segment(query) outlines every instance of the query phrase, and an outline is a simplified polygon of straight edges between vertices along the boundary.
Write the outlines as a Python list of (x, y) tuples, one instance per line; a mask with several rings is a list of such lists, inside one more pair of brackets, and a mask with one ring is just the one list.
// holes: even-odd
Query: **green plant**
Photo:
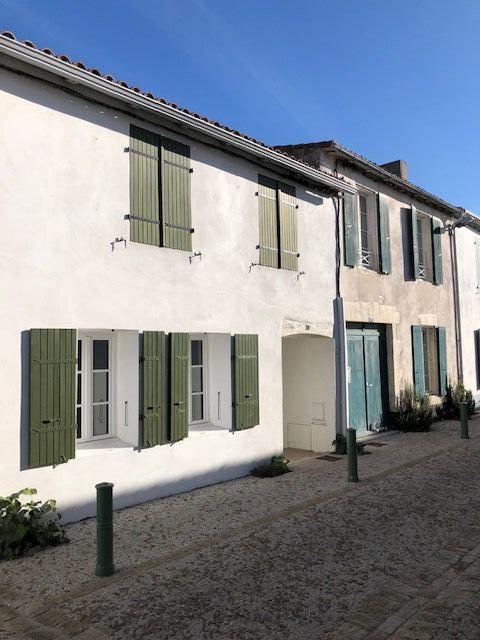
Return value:
[(442, 405), (437, 408), (437, 417), (440, 419), (452, 419), (460, 417), (460, 402), (467, 402), (469, 416), (473, 414), (475, 410), (475, 401), (471, 390), (466, 390), (462, 383), (458, 382), (453, 386), (450, 382), (447, 386), (446, 393), (442, 400)]
[(400, 393), (396, 400), (395, 407), (395, 411), (391, 413), (391, 418), (394, 428), (404, 431), (412, 431), (416, 432), (423, 431), (429, 431), (431, 425), (434, 419), (434, 413), (431, 406), (430, 397), (426, 395), (420, 396), (412, 385), (408, 385)]
[(26, 488), (6, 497), (0, 497), (0, 559), (11, 559), (22, 556), (30, 547), (56, 545), (68, 542), (64, 527), (59, 523), (60, 515), (56, 509), (56, 500), (48, 500), (43, 503), (31, 500), (27, 502), (21, 502), (21, 496), (31, 496), (37, 493), (36, 489)]
[[(334, 453), (340, 455), (347, 455), (347, 441), (346, 437), (342, 434), (337, 434), (335, 440), (331, 442), (334, 447)], [(366, 443), (357, 442), (356, 445), (357, 451), (357, 455), (363, 455), (370, 452), (365, 451)]]
[(260, 465), (252, 470), (252, 475), (261, 478), (274, 477), (290, 472), (291, 470), (288, 466), (289, 460), (282, 456), (273, 456), (270, 462)]

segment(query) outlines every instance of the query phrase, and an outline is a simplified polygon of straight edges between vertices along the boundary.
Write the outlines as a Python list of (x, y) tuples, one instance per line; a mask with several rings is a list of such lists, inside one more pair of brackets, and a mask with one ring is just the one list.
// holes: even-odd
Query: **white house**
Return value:
[(335, 210), (332, 196), (355, 189), (343, 180), (239, 133), (52, 53), (18, 41), (9, 33), (0, 36), (0, 140), (2, 149), (0, 203), (4, 240), (1, 246), (1, 411), (4, 436), (0, 456), (0, 496), (27, 486), (37, 488), (41, 497), (56, 497), (67, 521), (93, 514), (96, 482), (113, 481), (117, 507), (239, 476), (289, 445), (326, 451), (335, 434), (333, 303), (335, 296)]

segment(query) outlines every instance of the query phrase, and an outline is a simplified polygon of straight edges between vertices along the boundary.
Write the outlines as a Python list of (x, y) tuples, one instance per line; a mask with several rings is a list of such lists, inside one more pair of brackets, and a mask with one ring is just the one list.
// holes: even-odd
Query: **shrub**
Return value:
[(288, 466), (288, 460), (282, 456), (273, 456), (270, 462), (259, 466), (253, 469), (251, 473), (255, 476), (261, 478), (274, 477), (290, 472), (291, 470)]
[[(334, 446), (334, 453), (340, 455), (347, 455), (347, 441), (346, 437), (342, 434), (337, 434), (335, 439), (332, 443), (332, 446)], [(365, 448), (367, 445), (367, 443), (363, 443), (357, 442), (356, 445), (358, 455), (363, 455), (370, 452), (365, 452)]]
[(473, 414), (475, 410), (475, 401), (471, 390), (466, 390), (462, 383), (459, 382), (454, 385), (450, 383), (448, 384), (445, 395), (442, 401), (442, 405), (437, 408), (437, 416), (441, 419), (452, 419), (460, 417), (460, 402), (467, 402), (469, 416)]
[(434, 415), (429, 395), (420, 396), (412, 385), (407, 385), (396, 400), (395, 409), (391, 416), (394, 428), (404, 431), (412, 431), (416, 432), (425, 431), (429, 431), (431, 425), (434, 419)]
[(31, 496), (37, 493), (36, 489), (26, 488), (7, 497), (0, 497), (0, 559), (11, 559), (21, 556), (29, 549), (36, 546), (45, 547), (51, 545), (56, 545), (68, 542), (63, 526), (59, 523), (60, 515), (56, 510), (56, 500), (49, 500), (43, 503), (32, 500), (22, 503), (20, 496)]

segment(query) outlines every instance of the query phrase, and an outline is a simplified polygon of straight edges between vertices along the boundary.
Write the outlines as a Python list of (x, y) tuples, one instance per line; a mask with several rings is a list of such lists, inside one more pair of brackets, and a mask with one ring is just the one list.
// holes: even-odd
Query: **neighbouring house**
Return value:
[[(317, 143), (294, 145), (279, 148), (316, 166), (329, 169), (335, 176), (348, 180), (357, 190), (357, 194), (345, 193), (342, 210), (340, 291), (343, 301), (346, 330), (346, 348), (348, 412), (348, 425), (357, 429), (357, 434), (368, 433), (383, 426), (388, 412), (394, 409), (396, 398), (405, 385), (413, 383), (420, 394), (428, 393), (437, 404), (450, 382), (458, 379), (456, 312), (450, 230), (465, 215), (460, 209), (408, 182), (406, 162), (400, 160), (380, 166), (332, 141)], [(469, 299), (460, 306), (465, 313), (465, 331), (471, 341), (468, 347), (468, 384), (473, 384), (474, 330), (472, 322), (479, 324), (478, 297), (473, 280), (475, 256), (473, 222), (460, 233), (467, 235), (469, 245), (460, 290)]]
[(462, 363), (461, 372), (461, 378), (466, 388), (472, 390), (477, 404), (480, 405), (480, 220), (466, 211), (466, 215), (470, 223), (457, 228), (454, 232), (458, 277), (458, 299), (460, 311), (460, 326), (461, 348), (460, 354)]
[(36, 487), (42, 497), (56, 497), (67, 520), (93, 515), (96, 482), (113, 481), (117, 507), (239, 476), (283, 450), (284, 443), (322, 451), (328, 449), (335, 434), (333, 303), (335, 296), (335, 209), (333, 195), (357, 190), (350, 183), (208, 119), (171, 104), (29, 42), (21, 43), (8, 33), (0, 36), (0, 106), (2, 157), (0, 204), (5, 241), (0, 249), (2, 269), (1, 366), (3, 439), (1, 459), (0, 496), (26, 486)]

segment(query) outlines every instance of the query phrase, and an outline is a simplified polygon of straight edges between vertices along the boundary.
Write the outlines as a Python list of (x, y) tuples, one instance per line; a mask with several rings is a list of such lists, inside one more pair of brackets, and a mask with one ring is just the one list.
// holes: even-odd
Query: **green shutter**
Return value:
[(476, 275), (477, 287), (477, 291), (480, 291), (480, 239), (475, 240), (476, 250)]
[(142, 338), (141, 383), (141, 420), (143, 427), (142, 441), (144, 448), (166, 443), (168, 439), (168, 425), (167, 374), (167, 363), (166, 340), (164, 332), (144, 331)]
[(233, 367), (232, 373), (233, 393), (233, 430), (240, 430), (250, 428), (259, 424), (259, 393), (258, 370), (258, 336), (249, 334), (238, 334), (232, 337), (232, 345)]
[(289, 270), (297, 271), (298, 267), (297, 225), (296, 196), (296, 192), (295, 187), (286, 184), (278, 183), (278, 190), (279, 214), (280, 236), (280, 264), (281, 268)]
[(447, 365), (446, 342), (446, 328), (439, 326), (437, 330), (438, 340), (438, 356), (439, 378), (439, 387), (440, 395), (443, 396), (446, 394), (447, 384)]
[(277, 185), (275, 181), (265, 176), (259, 175), (258, 180), (259, 220), (259, 261), (260, 265), (271, 267), (278, 268), (279, 264), (278, 251), (278, 223), (277, 200)]
[(159, 246), (160, 242), (159, 168), (160, 137), (156, 134), (132, 125), (130, 131), (130, 240)]
[(411, 228), (412, 264), (412, 274), (414, 279), (419, 279), (419, 260), (418, 247), (417, 224), (417, 210), (415, 206), (411, 204)]
[(443, 284), (442, 252), (442, 248), (441, 221), (436, 218), (432, 218), (431, 221), (432, 238), (433, 256), (434, 278), (434, 284)]
[(414, 383), (417, 393), (421, 396), (425, 395), (425, 375), (424, 362), (423, 339), (423, 331), (422, 326), (412, 326), (412, 336), (413, 358)]
[(59, 464), (75, 457), (76, 409), (76, 329), (31, 329), (30, 334), (30, 410), (29, 421), (30, 431), (29, 454), (30, 466), (35, 467)]
[(170, 393), (171, 435), (171, 440), (176, 441), (180, 440), (188, 436), (188, 409), (189, 347), (189, 334), (185, 333), (172, 333), (170, 336)]
[(480, 329), (474, 330), (474, 341), (476, 369), (476, 379), (477, 389), (480, 389)]
[(385, 274), (390, 274), (392, 269), (391, 264), (391, 245), (390, 234), (389, 211), (388, 198), (384, 195), (380, 193), (378, 195), (378, 209), (379, 223), (380, 245), (381, 272)]
[(352, 267), (357, 265), (359, 256), (359, 231), (358, 208), (358, 200), (356, 195), (345, 192), (343, 200), (344, 224), (344, 242), (345, 264)]
[(192, 234), (191, 209), (190, 168), (190, 148), (184, 144), (162, 137), (161, 163), (162, 189), (163, 244), (163, 246), (186, 251), (191, 251), (192, 247), (191, 232)]

